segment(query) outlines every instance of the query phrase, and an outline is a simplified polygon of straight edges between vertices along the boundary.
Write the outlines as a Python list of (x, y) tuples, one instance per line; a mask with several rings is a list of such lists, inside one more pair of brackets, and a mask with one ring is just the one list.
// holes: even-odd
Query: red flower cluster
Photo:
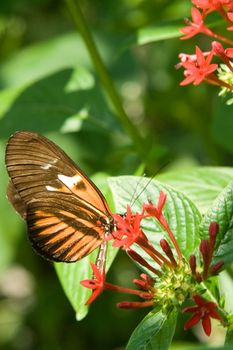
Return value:
[[(198, 85), (204, 81), (211, 84), (220, 86), (224, 92), (233, 91), (233, 85), (232, 83), (233, 79), (229, 80), (229, 74), (224, 76), (222, 72), (222, 66), (211, 62), (216, 55), (226, 65), (230, 72), (233, 72), (233, 65), (230, 58), (233, 58), (233, 47), (223, 48), (219, 41), (223, 42), (229, 45), (233, 46), (233, 41), (226, 37), (216, 33), (205, 25), (205, 21), (208, 14), (216, 10), (225, 20), (227, 23), (227, 30), (233, 30), (233, 4), (231, 0), (192, 0), (192, 2), (196, 7), (191, 8), (191, 13), (192, 21), (185, 19), (186, 26), (180, 29), (181, 33), (184, 34), (181, 38), (183, 40), (191, 38), (200, 33), (214, 38), (211, 51), (206, 52), (202, 52), (200, 48), (197, 45), (195, 54), (189, 55), (183, 53), (179, 55), (180, 63), (176, 65), (176, 68), (184, 67), (185, 79), (179, 84), (183, 86), (192, 83)], [(218, 67), (218, 73), (216, 73)]]
[[(197, 306), (190, 308), (185, 308), (182, 312), (194, 312), (193, 317), (185, 324), (185, 329), (189, 328), (201, 320), (206, 334), (210, 334), (210, 317), (221, 319), (216, 310), (216, 306), (213, 302), (205, 301), (197, 293), (193, 294), (195, 282), (197, 285), (219, 270), (224, 265), (220, 262), (212, 266), (211, 264), (216, 239), (219, 229), (218, 224), (214, 222), (209, 225), (209, 240), (201, 240), (200, 249), (202, 257), (202, 261), (197, 269), (196, 257), (192, 254), (189, 261), (189, 267), (185, 262), (175, 237), (171, 230), (163, 212), (166, 201), (166, 197), (165, 193), (161, 192), (156, 206), (150, 201), (143, 205), (142, 212), (134, 214), (128, 205), (126, 215), (122, 216), (115, 213), (114, 218), (116, 227), (109, 238), (113, 239), (113, 245), (127, 251), (131, 258), (144, 267), (148, 269), (156, 278), (152, 278), (146, 274), (141, 274), (140, 279), (134, 279), (133, 282), (139, 289), (132, 289), (119, 286), (106, 282), (105, 273), (101, 273), (98, 269), (95, 264), (91, 264), (94, 278), (80, 282), (85, 287), (90, 288), (93, 292), (87, 303), (88, 304), (94, 301), (101, 292), (106, 289), (114, 291), (136, 295), (144, 300), (141, 301), (124, 301), (117, 304), (119, 308), (139, 308), (152, 306), (156, 303), (160, 303), (164, 304), (167, 295), (177, 295), (177, 299), (182, 302), (192, 294)], [(141, 228), (141, 221), (150, 217), (155, 218), (168, 235), (169, 238), (173, 245), (173, 250), (165, 238), (160, 239), (160, 244), (163, 253), (154, 248)], [(148, 261), (132, 248), (132, 245), (138, 245), (150, 258)], [(175, 288), (172, 281), (177, 273), (177, 282)], [(160, 269), (156, 269), (151, 263), (151, 258)], [(186, 286), (190, 283), (190, 288)]]
[(196, 306), (186, 307), (182, 310), (184, 312), (193, 313), (193, 316), (185, 323), (184, 328), (186, 330), (192, 327), (198, 323), (201, 319), (202, 323), (203, 329), (206, 335), (209, 336), (211, 333), (211, 322), (210, 318), (213, 318), (221, 321), (221, 317), (217, 311), (216, 310), (217, 305), (213, 302), (209, 302), (204, 299), (199, 295), (195, 295), (194, 294), (193, 299), (196, 304)]
[(210, 276), (214, 275), (220, 271), (220, 270), (223, 266), (223, 262), (221, 261), (218, 262), (212, 265), (211, 264), (211, 263), (213, 256), (216, 239), (216, 237), (219, 231), (219, 227), (218, 223), (214, 222), (212, 222), (209, 227), (209, 239), (207, 240), (203, 240), (201, 241), (199, 249), (202, 256), (203, 263), (202, 264), (202, 272), (197, 272), (201, 268), (197, 269), (197, 268), (195, 255), (191, 255), (189, 261), (191, 270), (194, 278), (199, 282), (201, 282), (205, 280)]

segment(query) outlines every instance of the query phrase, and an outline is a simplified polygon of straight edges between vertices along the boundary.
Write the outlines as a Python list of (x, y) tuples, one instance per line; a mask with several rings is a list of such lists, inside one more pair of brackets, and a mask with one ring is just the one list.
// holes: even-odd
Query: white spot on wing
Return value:
[(48, 163), (49, 164), (46, 164), (40, 167), (43, 168), (41, 169), (47, 170), (52, 167), (52, 165)]
[(71, 189), (77, 185), (78, 183), (83, 181), (81, 177), (82, 176), (76, 175), (72, 177), (67, 176), (60, 174), (58, 174), (58, 179), (64, 183), (67, 187)]
[(58, 189), (49, 185), (47, 185), (46, 188), (48, 191), (58, 191)]

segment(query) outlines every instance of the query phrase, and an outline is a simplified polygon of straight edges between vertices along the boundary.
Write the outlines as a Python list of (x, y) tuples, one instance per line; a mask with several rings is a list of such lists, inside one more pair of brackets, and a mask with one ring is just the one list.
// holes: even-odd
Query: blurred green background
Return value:
[[(226, 107), (216, 88), (203, 85), (196, 87), (180, 87), (179, 82), (183, 79), (181, 71), (175, 71), (179, 52), (193, 53), (197, 43), (204, 49), (209, 49), (210, 40), (199, 37), (187, 42), (180, 41), (177, 28), (183, 26), (183, 18), (190, 15), (190, 1), (142, 0), (83, 0), (79, 2), (100, 52), (122, 99), (125, 110), (145, 139), (143, 146), (140, 150), (134, 146), (132, 139), (124, 130), (93, 66), (82, 38), (75, 28), (65, 2), (58, 0), (1, 0), (0, 5), (0, 167), (1, 174), (0, 194), (0, 349), (48, 349), (109, 350), (123, 349), (131, 333), (147, 311), (119, 311), (114, 304), (125, 297), (106, 292), (93, 304), (87, 317), (81, 322), (75, 321), (75, 314), (63, 292), (52, 265), (39, 257), (33, 252), (27, 239), (25, 227), (6, 199), (7, 177), (4, 162), (5, 143), (10, 135), (17, 130), (33, 130), (44, 134), (59, 144), (90, 176), (95, 174), (100, 184), (106, 183), (107, 176), (137, 173), (141, 167), (150, 177), (168, 163), (166, 169), (182, 169), (195, 165), (206, 165), (231, 166), (233, 147), (232, 137), (233, 129), (232, 107)], [(111, 268), (108, 280), (126, 285), (139, 274), (136, 268), (122, 252)], [(184, 333), (179, 325), (175, 338), (179, 344), (187, 341), (197, 343), (197, 338), (189, 332)]]

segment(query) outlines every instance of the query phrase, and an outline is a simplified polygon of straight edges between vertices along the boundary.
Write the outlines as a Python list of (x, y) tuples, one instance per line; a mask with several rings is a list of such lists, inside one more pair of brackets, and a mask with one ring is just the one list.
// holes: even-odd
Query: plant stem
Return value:
[(126, 113), (122, 105), (121, 99), (115, 87), (104, 63), (99, 53), (91, 33), (78, 3), (78, 0), (66, 0), (66, 2), (74, 22), (78, 29), (84, 40), (97, 73), (98, 74), (107, 93), (115, 109), (117, 115), (123, 127), (133, 142), (138, 152), (142, 155), (142, 152), (145, 148), (145, 143), (138, 130), (129, 118)]

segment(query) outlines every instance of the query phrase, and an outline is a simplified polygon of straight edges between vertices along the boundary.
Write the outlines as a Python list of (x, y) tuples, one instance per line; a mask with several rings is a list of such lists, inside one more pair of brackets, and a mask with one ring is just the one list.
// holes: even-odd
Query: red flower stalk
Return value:
[(144, 273), (143, 272), (140, 276), (140, 279), (134, 279), (133, 282), (135, 284), (140, 287), (140, 288), (144, 290), (151, 291), (154, 293), (155, 293), (155, 288), (153, 286), (155, 282), (151, 277)]
[(93, 279), (83, 280), (80, 282), (84, 287), (89, 288), (93, 290), (93, 292), (90, 298), (87, 300), (86, 305), (87, 305), (93, 302), (102, 292), (105, 288), (105, 274), (103, 274), (98, 270), (97, 266), (93, 263), (91, 263), (91, 267), (93, 272), (94, 277)]
[(223, 261), (220, 261), (216, 263), (210, 267), (210, 274), (213, 275), (218, 274), (222, 267), (223, 267), (224, 263)]
[(149, 215), (147, 216), (152, 216), (156, 218), (160, 223), (162, 226), (167, 227), (168, 225), (166, 220), (164, 216), (163, 215), (162, 211), (166, 202), (166, 199), (167, 197), (165, 193), (161, 191), (159, 197), (158, 202), (156, 208), (153, 204), (149, 199), (148, 204), (144, 204), (143, 207), (143, 211), (144, 211)]
[(196, 256), (192, 254), (189, 259), (189, 262), (192, 273), (193, 276), (196, 277)]
[(156, 208), (150, 200), (148, 204), (143, 204), (143, 209), (148, 215), (149, 216), (155, 217), (167, 232), (176, 250), (179, 260), (180, 261), (182, 261), (182, 254), (180, 250), (177, 242), (174, 235), (171, 230), (167, 222), (167, 221), (162, 212), (164, 206), (166, 201), (166, 195), (165, 193), (161, 191), (160, 194), (158, 202)]
[(221, 59), (228, 67), (231, 71), (233, 71), (233, 67), (231, 61), (229, 60), (229, 56), (231, 59), (231, 53), (232, 53), (233, 53), (233, 50), (232, 48), (226, 49), (218, 42), (217, 41), (213, 41), (212, 44), (212, 49), (215, 55), (221, 58)]
[(202, 276), (203, 280), (207, 279), (208, 278), (210, 274), (214, 273), (215, 274), (222, 266), (222, 262), (218, 262), (216, 266), (216, 263), (210, 270), (210, 267), (211, 261), (213, 257), (215, 244), (216, 240), (216, 237), (219, 231), (219, 224), (216, 222), (211, 222), (209, 226), (209, 240), (202, 240), (199, 248), (202, 255), (203, 261), (203, 271)]
[(197, 269), (196, 261), (196, 257), (195, 255), (191, 255), (189, 259), (189, 262), (192, 274), (196, 281), (199, 283), (203, 280), (201, 275), (198, 271), (197, 273), (196, 267)]
[(126, 250), (128, 251), (127, 252), (133, 260), (137, 261), (139, 264), (145, 267), (158, 276), (161, 276), (161, 272), (160, 271), (156, 269), (152, 266), (143, 258), (135, 251), (130, 248)]
[(172, 251), (167, 241), (168, 240), (162, 239), (160, 241), (160, 245), (164, 252), (168, 257), (175, 268), (177, 265), (177, 263), (175, 259)]
[(183, 40), (188, 39), (194, 36), (199, 33), (203, 33), (210, 36), (214, 36), (214, 32), (207, 28), (204, 24), (205, 14), (203, 13), (202, 15), (201, 13), (198, 9), (193, 7), (191, 10), (192, 21), (191, 21), (187, 19), (185, 21), (188, 26), (181, 28), (180, 31), (181, 32), (185, 35), (180, 38)]
[(212, 258), (211, 251), (210, 242), (207, 240), (202, 240), (199, 248), (202, 255), (203, 260), (203, 264), (204, 268), (203, 273), (202, 275), (204, 280), (208, 278), (209, 270), (209, 266)]
[(209, 226), (209, 240), (202, 240), (200, 244), (199, 249), (201, 253), (203, 261), (203, 269), (202, 273), (197, 272), (197, 268), (196, 259), (195, 255), (191, 255), (189, 259), (189, 263), (192, 273), (193, 276), (196, 280), (199, 283), (206, 279), (211, 275), (215, 274), (220, 270), (224, 263), (221, 260), (210, 267), (211, 261), (213, 257), (215, 244), (216, 240), (216, 237), (219, 231), (219, 224), (216, 222), (211, 222)]
[(213, 250), (215, 245), (216, 239), (216, 237), (219, 232), (219, 224), (216, 222), (211, 222), (209, 226), (209, 232), (210, 242), (212, 250)]
[(135, 302), (123, 301), (118, 303), (117, 306), (119, 308), (126, 309), (139, 308), (143, 308), (153, 306), (153, 302), (152, 300), (150, 301), (139, 302)]
[(180, 84), (182, 86), (192, 83), (195, 85), (198, 85), (208, 77), (217, 69), (218, 65), (216, 64), (211, 64), (211, 61), (213, 57), (213, 52), (212, 50), (206, 58), (205, 57), (205, 56), (198, 46), (196, 46), (196, 61), (188, 62), (184, 62), (181, 64), (185, 69), (184, 73), (186, 77)]
[(205, 333), (208, 337), (211, 333), (211, 318), (213, 318), (221, 321), (222, 320), (220, 314), (216, 311), (217, 305), (213, 302), (206, 301), (206, 300), (199, 295), (195, 295), (194, 294), (193, 299), (196, 304), (196, 306), (189, 307), (185, 307), (182, 311), (183, 312), (193, 313), (193, 316), (185, 323), (184, 328), (186, 330), (192, 327), (197, 324), (201, 319), (202, 322), (202, 326)]

